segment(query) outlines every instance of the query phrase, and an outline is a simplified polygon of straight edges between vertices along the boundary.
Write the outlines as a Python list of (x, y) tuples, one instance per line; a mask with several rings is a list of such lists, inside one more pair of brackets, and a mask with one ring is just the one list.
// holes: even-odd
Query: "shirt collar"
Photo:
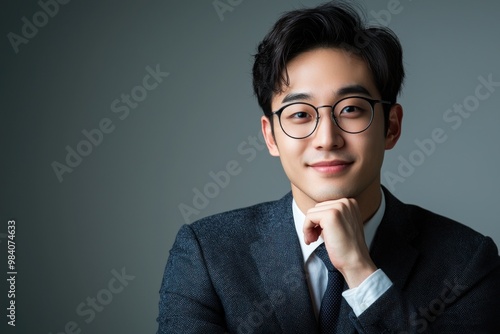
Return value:
[[(295, 226), (296, 230), (300, 243), (302, 252), (304, 259), (304, 264), (308, 260), (310, 256), (319, 245), (324, 242), (322, 236), (319, 237), (318, 240), (308, 245), (307, 246), (304, 240), (303, 229), (303, 224), (305, 219), (305, 215), (298, 207), (294, 198), (292, 202), (292, 207)], [(364, 224), (364, 228), (365, 240), (369, 248), (370, 248), (377, 229), (381, 222), (385, 211), (385, 197), (383, 192), (381, 189), (381, 202), (379, 207), (375, 213), (372, 217), (368, 222)]]

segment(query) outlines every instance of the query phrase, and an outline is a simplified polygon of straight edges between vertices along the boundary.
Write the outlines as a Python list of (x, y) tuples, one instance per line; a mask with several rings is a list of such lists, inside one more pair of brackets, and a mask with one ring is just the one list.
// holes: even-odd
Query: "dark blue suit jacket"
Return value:
[[(306, 280), (302, 255), (292, 216), (292, 197), (290, 193), (279, 200), (211, 216), (181, 228), (169, 256), (161, 288), (158, 320), (160, 333), (319, 333)], [(500, 260), (495, 242), (463, 225), (415, 206), (403, 204), (385, 189), (386, 211), (371, 246), (371, 256), (376, 265), (384, 271), (393, 282), (393, 286), (357, 318), (347, 303), (343, 300), (337, 333), (500, 333)]]

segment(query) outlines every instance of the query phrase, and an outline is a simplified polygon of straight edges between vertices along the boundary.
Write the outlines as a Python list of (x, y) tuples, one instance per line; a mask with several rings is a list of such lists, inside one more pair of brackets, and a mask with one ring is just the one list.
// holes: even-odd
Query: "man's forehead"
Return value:
[[(280, 79), (276, 84), (277, 87), (275, 95), (281, 95), (284, 93), (290, 93), (290, 91), (297, 82), (301, 83), (306, 82), (317, 75), (323, 76), (326, 72), (330, 73), (334, 72), (330, 79), (338, 81), (339, 90), (339, 94), (343, 94), (342, 89), (349, 90), (357, 90), (356, 86), (363, 86), (367, 90), (367, 86), (372, 86), (373, 82), (373, 73), (368, 63), (361, 57), (353, 53), (338, 48), (330, 47), (320, 47), (302, 52), (291, 59), (287, 62)], [(339, 82), (343, 80), (347, 82)]]

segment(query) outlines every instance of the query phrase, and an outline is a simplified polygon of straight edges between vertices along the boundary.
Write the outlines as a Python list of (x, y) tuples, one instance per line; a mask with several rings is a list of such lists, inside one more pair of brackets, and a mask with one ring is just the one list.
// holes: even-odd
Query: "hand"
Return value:
[(358, 205), (356, 200), (351, 198), (343, 198), (343, 199), (328, 201), (319, 203), (313, 208), (307, 211), (303, 231), (306, 244), (316, 241), (321, 234), (323, 238), (332, 264), (341, 272), (350, 288), (356, 287), (360, 284), (377, 269), (370, 256), (369, 251), (364, 238), (363, 223)]

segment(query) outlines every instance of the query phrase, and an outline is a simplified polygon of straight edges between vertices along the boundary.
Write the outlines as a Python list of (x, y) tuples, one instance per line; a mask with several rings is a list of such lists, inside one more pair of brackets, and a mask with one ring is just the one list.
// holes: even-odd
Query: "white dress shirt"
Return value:
[[(322, 298), (327, 286), (328, 276), (327, 268), (323, 262), (314, 252), (317, 247), (324, 242), (321, 235), (318, 240), (308, 245), (305, 244), (303, 232), (303, 227), (305, 216), (298, 207), (294, 199), (292, 205), (294, 221), (303, 254), (305, 270), (308, 275), (308, 283), (314, 310), (317, 318), (318, 316)], [(379, 298), (393, 284), (390, 280), (380, 268), (361, 283), (358, 287), (346, 290), (342, 294), (357, 316), (358, 316)], [(378, 209), (371, 219), (364, 226), (365, 241), (370, 249), (372, 240), (385, 212), (385, 198), (382, 191), (381, 203)]]

